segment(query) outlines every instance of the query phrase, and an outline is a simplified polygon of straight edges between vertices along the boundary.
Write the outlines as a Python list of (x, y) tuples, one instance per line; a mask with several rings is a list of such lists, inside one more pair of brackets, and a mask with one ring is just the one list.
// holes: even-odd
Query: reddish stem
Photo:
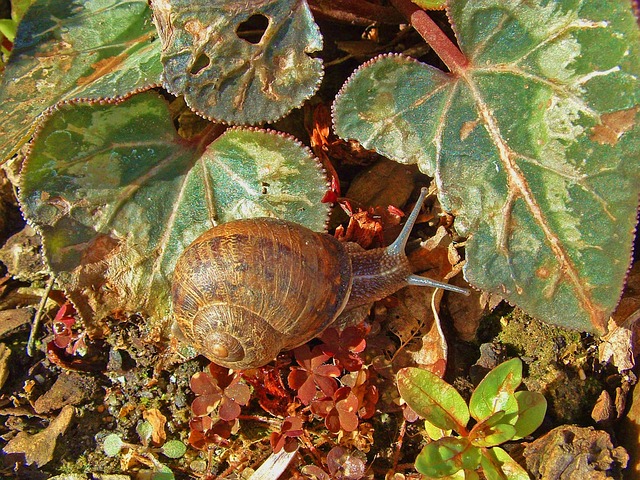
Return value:
[(315, 17), (319, 16), (339, 22), (362, 26), (367, 26), (374, 23), (391, 24), (397, 24), (402, 23), (403, 19), (393, 7), (386, 7), (363, 0), (309, 0), (309, 6)]
[(468, 59), (460, 50), (446, 35), (435, 22), (431, 19), (427, 13), (409, 0), (391, 0), (392, 4), (407, 18), (415, 29), (433, 49), (453, 74), (458, 74), (465, 70), (469, 63)]

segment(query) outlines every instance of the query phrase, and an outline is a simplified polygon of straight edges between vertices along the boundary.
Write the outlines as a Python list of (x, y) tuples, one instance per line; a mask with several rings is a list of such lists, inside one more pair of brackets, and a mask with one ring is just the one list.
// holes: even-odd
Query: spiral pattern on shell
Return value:
[(174, 271), (172, 294), (174, 316), (183, 334), (196, 350), (215, 363), (235, 369), (245, 369), (263, 365), (274, 359), (280, 351), (296, 347), (319, 335), (342, 311), (350, 293), (352, 281), (350, 258), (342, 244), (329, 235), (316, 233), (297, 224), (271, 218), (232, 221), (210, 229), (194, 241), (179, 258)]

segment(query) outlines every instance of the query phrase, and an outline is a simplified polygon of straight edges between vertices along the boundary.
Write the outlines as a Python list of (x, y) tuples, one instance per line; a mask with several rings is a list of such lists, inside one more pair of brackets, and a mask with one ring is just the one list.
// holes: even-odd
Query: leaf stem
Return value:
[(435, 22), (431, 19), (427, 13), (409, 0), (391, 0), (391, 2), (410, 22), (414, 28), (432, 48), (454, 75), (460, 74), (468, 66), (469, 62), (465, 55), (459, 49), (446, 35)]

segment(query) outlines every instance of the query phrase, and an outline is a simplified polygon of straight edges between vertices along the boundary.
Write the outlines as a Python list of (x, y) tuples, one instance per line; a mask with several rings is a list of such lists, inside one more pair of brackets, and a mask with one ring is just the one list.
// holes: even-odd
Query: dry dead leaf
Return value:
[(3, 387), (9, 375), (9, 359), (11, 354), (11, 350), (4, 343), (0, 343), (0, 389)]
[(49, 276), (49, 270), (44, 260), (42, 252), (42, 241), (40, 236), (33, 227), (26, 224), (24, 228), (9, 238), (0, 250), (0, 260), (7, 268), (10, 273), (16, 278), (23, 281), (34, 282), (41, 282)]
[(166, 434), (165, 430), (166, 418), (158, 409), (153, 408), (143, 411), (143, 418), (150, 423), (153, 429), (151, 439), (153, 444), (158, 445), (163, 445), (166, 440)]
[(402, 344), (394, 356), (394, 362), (397, 367), (418, 366), (429, 370), (438, 375), (442, 375), (446, 366), (447, 346), (446, 341), (438, 323), (435, 321), (432, 309), (432, 302), (433, 290), (421, 287), (407, 287), (395, 295), (398, 301), (397, 305), (388, 309), (389, 321), (389, 330), (399, 337)]
[(639, 352), (637, 329), (640, 328), (638, 321), (640, 317), (640, 265), (636, 261), (629, 273), (624, 293), (616, 310), (609, 320), (607, 329), (608, 333), (602, 337), (602, 342), (599, 346), (599, 359), (601, 363), (612, 362), (621, 372), (633, 368), (635, 364), (634, 357)]
[(600, 395), (595, 404), (592, 410), (591, 416), (594, 421), (601, 424), (609, 422), (613, 417), (614, 410), (612, 401), (611, 397), (607, 391), (603, 390)]
[(90, 375), (73, 372), (68, 373), (64, 372), (59, 375), (52, 387), (36, 400), (33, 405), (35, 411), (40, 414), (56, 410), (67, 405), (79, 405), (91, 398), (99, 387), (95, 379)]
[[(454, 328), (462, 341), (471, 341), (475, 339), (476, 334), (480, 321), (486, 312), (486, 303), (483, 298), (482, 292), (476, 290), (472, 290), (469, 296), (448, 294), (447, 303), (448, 312), (452, 319)], [(456, 276), (451, 283), (463, 287), (469, 287), (461, 278), (461, 276)]]
[(20, 432), (2, 449), (6, 453), (24, 453), (27, 465), (35, 463), (39, 468), (52, 460), (57, 438), (65, 432), (74, 417), (74, 406), (68, 405), (63, 408), (58, 416), (51, 422), (47, 428), (37, 434), (31, 435), (24, 432)]
[(347, 192), (347, 197), (363, 207), (384, 206), (390, 205), (401, 207), (406, 204), (414, 188), (417, 169), (413, 166), (404, 165), (385, 159), (381, 159), (354, 178)]
[(379, 219), (376, 219), (367, 209), (350, 215), (349, 223), (346, 230), (340, 226), (336, 229), (335, 237), (342, 242), (354, 242), (364, 248), (370, 247), (374, 242), (381, 243), (383, 227)]
[(34, 313), (33, 309), (29, 308), (18, 308), (0, 311), (0, 338), (11, 333), (18, 328), (23, 325), (30, 323), (33, 317)]

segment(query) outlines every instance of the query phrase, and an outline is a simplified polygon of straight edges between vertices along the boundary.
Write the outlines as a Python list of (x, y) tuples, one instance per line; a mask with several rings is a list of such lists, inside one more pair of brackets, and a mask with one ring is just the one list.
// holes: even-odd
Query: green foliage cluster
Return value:
[[(499, 445), (509, 441), (521, 439), (533, 433), (543, 421), (547, 405), (544, 396), (536, 392), (516, 391), (522, 381), (522, 363), (520, 359), (514, 358), (499, 365), (489, 372), (473, 392), (468, 406), (462, 397), (453, 387), (431, 372), (416, 368), (404, 368), (397, 373), (398, 388), (403, 399), (419, 415), (425, 419), (425, 430), (430, 440), (417, 457), (415, 465), (419, 472), (431, 478), (475, 480), (479, 478), (477, 472), (481, 471), (488, 480), (500, 479), (519, 480), (529, 479), (528, 474)], [(473, 427), (467, 428), (471, 417), (475, 420)]]
[(136, 430), (141, 443), (140, 445), (125, 442), (119, 434), (113, 433), (106, 436), (103, 441), (103, 450), (107, 456), (114, 457), (120, 454), (124, 450), (132, 454), (147, 459), (153, 466), (153, 472), (151, 478), (154, 480), (174, 480), (174, 475), (170, 468), (158, 461), (155, 454), (160, 453), (169, 458), (174, 459), (180, 458), (185, 454), (187, 446), (179, 440), (170, 440), (157, 447), (153, 447), (149, 444), (153, 434), (153, 427), (151, 423), (147, 421), (142, 421), (137, 425)]
[[(94, 296), (72, 298), (86, 321), (106, 314), (116, 305), (162, 319), (170, 309), (166, 277), (183, 246), (216, 221), (267, 215), (290, 217), (303, 210), (313, 217), (296, 219), (314, 229), (323, 229), (327, 209), (320, 202), (327, 184), (311, 155), (301, 151), (289, 157), (295, 140), (270, 142), (267, 150), (253, 148), (264, 141), (245, 128), (237, 129), (235, 142), (212, 142), (228, 124), (255, 125), (281, 118), (316, 93), (324, 73), (318, 53), (324, 42), (306, 1), (247, 2), (220, 0), (194, 1), (93, 0), (70, 2), (34, 0), (20, 22), (0, 86), (0, 162), (12, 157), (26, 142), (32, 141), (21, 182), (24, 215), (42, 232), (51, 269), (67, 293), (99, 292)], [(456, 214), (456, 229), (467, 236), (465, 278), (478, 288), (498, 294), (544, 321), (584, 331), (602, 332), (620, 296), (630, 258), (640, 180), (640, 121), (640, 34), (629, 2), (556, 0), (543, 3), (451, 0), (445, 4), (459, 46), (454, 45), (422, 10), (411, 16), (413, 24), (452, 71), (445, 72), (400, 55), (379, 56), (356, 70), (333, 102), (335, 132), (402, 163), (415, 163), (436, 182), (441, 205)], [(173, 120), (154, 95), (140, 92), (161, 86), (179, 96), (198, 114), (213, 121), (201, 134), (186, 140), (170, 129)], [(266, 29), (255, 39), (244, 38), (238, 29), (255, 16), (266, 21)], [(121, 228), (133, 219), (143, 222), (140, 235)], [(149, 279), (141, 266), (147, 258), (158, 258)], [(444, 1), (421, 1), (421, 7), (442, 8)], [(1, 28), (12, 39), (15, 18)], [(232, 179), (235, 189), (219, 184), (220, 176)], [(198, 205), (187, 217), (181, 210), (185, 204)]]

